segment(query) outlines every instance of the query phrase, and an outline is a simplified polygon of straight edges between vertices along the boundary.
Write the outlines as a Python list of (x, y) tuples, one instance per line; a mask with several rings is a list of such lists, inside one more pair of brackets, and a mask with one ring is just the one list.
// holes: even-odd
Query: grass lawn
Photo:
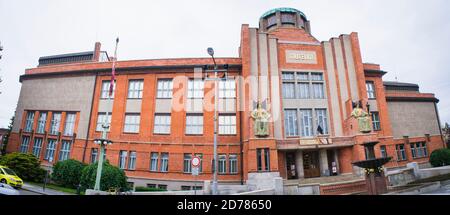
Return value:
[[(67, 193), (76, 194), (78, 194), (77, 193), (76, 189), (69, 188), (63, 187), (59, 185), (53, 184), (46, 184), (46, 188), (47, 188), (63, 192)], [(25, 182), (33, 185), (42, 187), (44, 186), (43, 183), (29, 182)], [(85, 194), (82, 190), (81, 193), (81, 195), (83, 195)]]

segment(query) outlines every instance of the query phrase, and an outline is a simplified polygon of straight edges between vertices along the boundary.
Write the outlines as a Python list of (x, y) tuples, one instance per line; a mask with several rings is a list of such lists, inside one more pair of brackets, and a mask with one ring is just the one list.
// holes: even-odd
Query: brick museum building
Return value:
[(221, 79), (216, 94), (213, 79), (213, 59), (207, 55), (203, 58), (160, 59), (117, 61), (115, 87), (112, 98), (108, 99), (113, 57), (102, 50), (100, 43), (95, 43), (95, 51), (40, 57), (38, 67), (28, 69), (20, 76), (21, 90), (7, 152), (33, 153), (48, 169), (60, 160), (74, 159), (87, 163), (95, 162), (99, 156), (99, 147), (93, 140), (101, 137), (102, 124), (107, 112), (111, 113), (106, 119), (111, 124), (107, 137), (114, 142), (106, 147), (106, 159), (112, 164), (124, 169), (129, 181), (136, 186), (158, 187), (172, 190), (193, 189), (194, 183), (190, 161), (193, 156), (201, 157), (200, 175), (195, 180), (212, 180), (212, 170), (214, 126), (214, 100), (218, 95), (218, 184), (240, 184), (255, 176), (267, 177), (279, 176), (287, 180), (302, 180), (343, 175), (361, 175), (362, 170), (351, 163), (376, 157), (393, 157), (385, 167), (392, 168), (402, 167), (413, 161), (426, 166), (431, 152), (445, 146), (442, 138), (435, 94), (420, 92), (417, 84), (383, 81), (385, 73), (378, 64), (364, 63), (357, 33), (343, 34), (326, 41), (318, 41), (312, 34), (310, 22), (302, 11), (290, 8), (277, 8), (264, 13), (260, 18), (258, 28), (242, 24), (237, 57), (215, 58)]

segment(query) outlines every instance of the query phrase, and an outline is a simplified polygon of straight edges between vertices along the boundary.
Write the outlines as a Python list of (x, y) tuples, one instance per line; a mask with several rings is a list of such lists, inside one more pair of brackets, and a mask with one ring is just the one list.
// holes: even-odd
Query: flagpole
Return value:
[[(108, 125), (108, 123), (109, 109), (107, 109), (103, 123), (102, 128), (103, 128), (102, 132), (102, 136), (100, 140), (93, 141), (100, 145), (100, 155), (98, 163), (96, 178), (94, 189), (94, 190), (99, 191), (100, 191), (100, 184), (102, 171), (103, 163), (103, 159), (105, 152), (105, 148), (107, 144), (111, 144), (112, 142), (113, 141), (107, 140), (107, 133), (109, 129), (110, 125)], [(108, 94), (108, 103), (111, 108), (111, 116), (112, 114), (112, 110), (111, 97), (113, 93), (114, 89), (115, 73), (115, 65), (117, 57), (117, 50), (119, 39), (120, 38), (117, 38), (115, 47), (114, 56), (112, 64), (112, 74), (110, 84), (110, 88)]]

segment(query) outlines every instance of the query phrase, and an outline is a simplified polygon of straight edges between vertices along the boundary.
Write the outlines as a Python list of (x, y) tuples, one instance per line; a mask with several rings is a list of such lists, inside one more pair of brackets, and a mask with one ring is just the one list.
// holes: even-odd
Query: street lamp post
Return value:
[[(112, 141), (108, 139), (107, 138), (107, 133), (109, 129), (110, 126), (108, 121), (109, 111), (106, 111), (105, 117), (103, 121), (102, 128), (103, 128), (102, 133), (102, 137), (99, 139), (95, 139), (93, 143), (101, 145), (100, 146), (100, 152), (96, 176), (95, 187), (94, 185), (94, 190), (99, 191), (100, 191), (100, 184), (104, 157), (106, 144), (107, 145), (111, 145)], [(112, 76), (110, 84), (110, 89), (108, 95), (108, 104), (112, 105), (111, 104), (111, 98), (113, 94), (114, 90), (115, 70), (115, 65), (117, 57), (117, 48), (119, 40), (119, 38), (116, 38), (116, 43), (112, 65)], [(111, 114), (112, 116), (112, 112), (111, 110)]]
[[(213, 80), (214, 82), (214, 119), (214, 148), (213, 169), (212, 194), (217, 196), (218, 192), (217, 172), (218, 170), (217, 149), (218, 142), (217, 138), (218, 132), (218, 117), (217, 113), (218, 105), (218, 101), (217, 97), (219, 96), (218, 93), (218, 80), (221, 80), (221, 78), (218, 78), (218, 74), (219, 70), (214, 57), (214, 51), (211, 47), (207, 49), (208, 54), (211, 56), (214, 63), (214, 78), (208, 78), (205, 80)], [(225, 72), (225, 79), (227, 78), (226, 73), (227, 75), (227, 71), (228, 65), (224, 70), (220, 70)]]
[(217, 166), (218, 168), (217, 161), (217, 95), (218, 97), (217, 90), (217, 65), (214, 58), (214, 51), (211, 47), (207, 49), (208, 54), (212, 57), (214, 64), (214, 94), (215, 92), (214, 99), (214, 149), (213, 153), (214, 153), (213, 163), (214, 167), (212, 187), (212, 192), (213, 196), (218, 194), (217, 173)]

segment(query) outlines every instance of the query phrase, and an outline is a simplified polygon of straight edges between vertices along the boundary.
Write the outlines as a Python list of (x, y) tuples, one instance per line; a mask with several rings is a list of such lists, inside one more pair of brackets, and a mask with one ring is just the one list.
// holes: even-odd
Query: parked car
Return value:
[(6, 184), (10, 185), (15, 188), (21, 188), (23, 184), (23, 180), (17, 176), (15, 172), (12, 170), (5, 166), (0, 166), (0, 183)]
[(0, 183), (0, 195), (20, 195), (18, 190), (15, 189), (9, 185), (8, 184)]

